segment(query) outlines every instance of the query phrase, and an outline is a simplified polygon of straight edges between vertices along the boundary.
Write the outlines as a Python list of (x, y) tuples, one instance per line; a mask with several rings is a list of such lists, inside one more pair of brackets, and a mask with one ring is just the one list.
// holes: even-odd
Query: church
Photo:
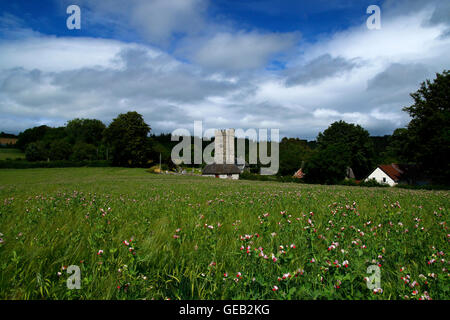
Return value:
[(237, 180), (242, 172), (245, 165), (240, 167), (236, 164), (235, 151), (235, 129), (228, 129), (226, 130), (215, 130), (215, 137), (214, 146), (215, 150), (214, 157), (214, 163), (212, 164), (206, 165), (202, 172), (202, 176), (207, 176), (226, 179), (230, 179)]

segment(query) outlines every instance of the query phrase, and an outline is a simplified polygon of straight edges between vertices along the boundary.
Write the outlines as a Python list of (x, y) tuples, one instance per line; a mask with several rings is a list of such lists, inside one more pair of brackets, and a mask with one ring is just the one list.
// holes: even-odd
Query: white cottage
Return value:
[(393, 186), (397, 185), (400, 181), (401, 177), (404, 172), (400, 168), (398, 164), (391, 164), (387, 165), (380, 165), (364, 180), (367, 181), (374, 179), (379, 183), (382, 183), (390, 185), (388, 186)]

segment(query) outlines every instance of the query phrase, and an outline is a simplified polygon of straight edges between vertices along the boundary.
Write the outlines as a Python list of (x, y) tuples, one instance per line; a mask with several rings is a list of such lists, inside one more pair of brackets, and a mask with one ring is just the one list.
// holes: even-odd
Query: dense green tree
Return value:
[(75, 161), (92, 160), (97, 159), (98, 149), (97, 147), (92, 144), (90, 144), (83, 142), (77, 142), (73, 147), (73, 152), (70, 159)]
[(44, 136), (40, 141), (42, 141), (46, 146), (50, 146), (51, 144), (57, 140), (66, 140), (67, 142), (67, 134), (65, 130), (65, 127), (50, 127), (46, 132)]
[(111, 122), (111, 124), (105, 129), (104, 134), (105, 140), (110, 147), (114, 165), (127, 166), (143, 166), (147, 165), (151, 157), (151, 143), (148, 135), (151, 129), (144, 121), (142, 116), (136, 112), (128, 112), (124, 114), (121, 114)]
[(309, 161), (305, 165), (304, 171), (305, 175), (305, 181), (312, 183), (331, 184), (335, 184), (341, 181), (345, 178), (346, 170), (349, 164), (349, 158), (345, 156), (342, 156), (342, 146), (335, 144), (324, 146), (319, 149), (314, 151)]
[(414, 104), (403, 109), (409, 114), (412, 119), (408, 125), (409, 147), (412, 154), (410, 158), (436, 183), (450, 184), (450, 163), (448, 159), (450, 155), (450, 71), (446, 70), (441, 74), (437, 73), (436, 77), (433, 81), (427, 80), (421, 84), (421, 88), (410, 96), (414, 99)]
[(78, 119), (78, 118), (69, 121), (66, 126), (66, 130), (69, 141), (73, 144), (80, 142), (90, 144), (95, 146), (99, 146), (101, 144), (103, 136), (103, 132), (106, 127), (100, 120), (94, 119)]
[(368, 131), (358, 125), (350, 124), (343, 121), (338, 121), (330, 125), (323, 133), (319, 133), (317, 140), (317, 149), (310, 161), (306, 164), (305, 171), (307, 181), (316, 182), (330, 183), (330, 181), (339, 181), (345, 177), (347, 167), (351, 167), (357, 179), (360, 179), (367, 175), (373, 168), (374, 151), (372, 142)]
[(413, 160), (413, 154), (414, 150), (411, 146), (411, 143), (408, 131), (406, 128), (397, 128), (393, 133), (388, 140), (388, 144), (384, 153), (383, 154), (383, 161), (377, 164), (402, 163), (411, 163)]
[(306, 140), (302, 140), (297, 138), (283, 138), (280, 143), (279, 148), (280, 160), (279, 175), (287, 175), (291, 176), (300, 168), (302, 164), (310, 158), (312, 152), (308, 145)]
[(36, 142), (40, 140), (42, 140), (46, 133), (46, 132), (51, 128), (45, 125), (40, 126), (27, 129), (22, 132), (18, 135), (18, 140), (15, 146), (19, 148), (24, 152), (26, 148), (29, 143)]
[(26, 160), (31, 161), (44, 161), (48, 159), (48, 153), (47, 149), (43, 143), (39, 141), (37, 142), (32, 142), (28, 143), (25, 149), (25, 156)]
[(72, 151), (72, 146), (70, 145), (66, 139), (58, 139), (50, 143), (49, 154), (49, 155), (50, 160), (67, 160), (71, 157)]

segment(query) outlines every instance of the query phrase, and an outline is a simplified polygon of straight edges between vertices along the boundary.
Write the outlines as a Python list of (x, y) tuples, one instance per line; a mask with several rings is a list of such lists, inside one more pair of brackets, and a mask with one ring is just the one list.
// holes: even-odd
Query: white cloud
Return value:
[(243, 32), (241, 31), (236, 33), (226, 32), (217, 33), (213, 37), (192, 42), (189, 47), (184, 49), (196, 64), (211, 69), (226, 71), (239, 71), (260, 68), (266, 66), (270, 58), (289, 49), (293, 48), (299, 38), (299, 34), (293, 33), (271, 33)]
[(65, 38), (41, 36), (0, 42), (0, 69), (6, 69), (20, 67), (27, 69), (37, 69), (49, 72), (93, 67), (114, 68), (118, 68), (123, 67), (114, 60), (118, 53), (125, 48), (136, 48), (138, 45), (130, 45), (115, 40), (84, 38)]
[[(362, 26), (336, 33), (313, 44), (301, 44), (298, 48), (299, 56), (294, 59), (289, 54), (299, 35), (238, 30), (231, 26), (219, 27), (208, 23), (199, 8), (206, 4), (201, 1), (190, 1), (183, 4), (137, 1), (129, 5), (121, 1), (117, 2), (119, 7), (108, 7), (106, 2), (91, 2), (93, 8), (101, 8), (110, 17), (127, 15), (128, 19), (136, 14), (143, 16), (134, 22), (136, 30), (155, 24), (145, 36), (155, 42), (184, 30), (187, 34), (179, 44), (175, 55), (149, 45), (95, 38), (59, 38), (26, 31), (14, 17), (6, 16), (5, 23), (16, 24), (8, 32), (21, 29), (22, 37), (14, 40), (7, 37), (0, 41), (0, 116), (1, 130), (14, 132), (38, 124), (63, 125), (65, 121), (77, 117), (99, 118), (107, 123), (119, 113), (134, 110), (140, 112), (156, 132), (169, 132), (178, 127), (191, 128), (194, 120), (203, 120), (205, 127), (261, 128), (267, 126), (280, 129), (281, 136), (297, 136), (312, 139), (332, 122), (340, 119), (362, 125), (374, 134), (386, 134), (407, 123), (408, 117), (400, 108), (411, 103), (409, 93), (418, 89), (418, 83), (449, 67), (450, 38), (440, 37), (446, 30), (446, 25), (423, 23), (430, 19), (432, 10), (420, 10), (384, 18), (381, 30), (371, 31)], [(282, 59), (289, 59), (287, 70), (269, 71), (264, 69), (273, 57), (286, 54)], [(156, 19), (146, 23), (147, 14), (158, 14), (162, 17), (169, 17), (170, 22)], [(199, 24), (187, 29), (182, 26), (191, 18)], [(152, 5), (161, 7), (156, 12), (149, 9)], [(199, 25), (212, 26), (203, 32)], [(171, 5), (188, 6), (169, 9)]]

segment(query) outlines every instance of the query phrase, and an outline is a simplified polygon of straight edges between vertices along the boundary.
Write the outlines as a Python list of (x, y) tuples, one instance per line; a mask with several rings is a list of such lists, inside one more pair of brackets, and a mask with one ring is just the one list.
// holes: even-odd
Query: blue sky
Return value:
[[(120, 113), (132, 110), (140, 112), (155, 132), (170, 132), (178, 128), (192, 129), (194, 120), (203, 120), (205, 128), (279, 128), (281, 135), (313, 139), (331, 123), (338, 120), (361, 124), (374, 135), (390, 134), (395, 128), (407, 125), (408, 117), (401, 109), (412, 102), (408, 94), (416, 90), (421, 82), (450, 66), (450, 5), (444, 1), (390, 0), (318, 0), (314, 1), (226, 0), (133, 0), (129, 1), (57, 0), (25, 1), (0, 1), (0, 130), (17, 133), (29, 127), (43, 124), (58, 126), (75, 117), (97, 118), (107, 123)], [(66, 7), (76, 3), (81, 9), (81, 30), (67, 30), (66, 25)], [(369, 30), (366, 26), (368, 5), (378, 5), (381, 9), (381, 30)]]

